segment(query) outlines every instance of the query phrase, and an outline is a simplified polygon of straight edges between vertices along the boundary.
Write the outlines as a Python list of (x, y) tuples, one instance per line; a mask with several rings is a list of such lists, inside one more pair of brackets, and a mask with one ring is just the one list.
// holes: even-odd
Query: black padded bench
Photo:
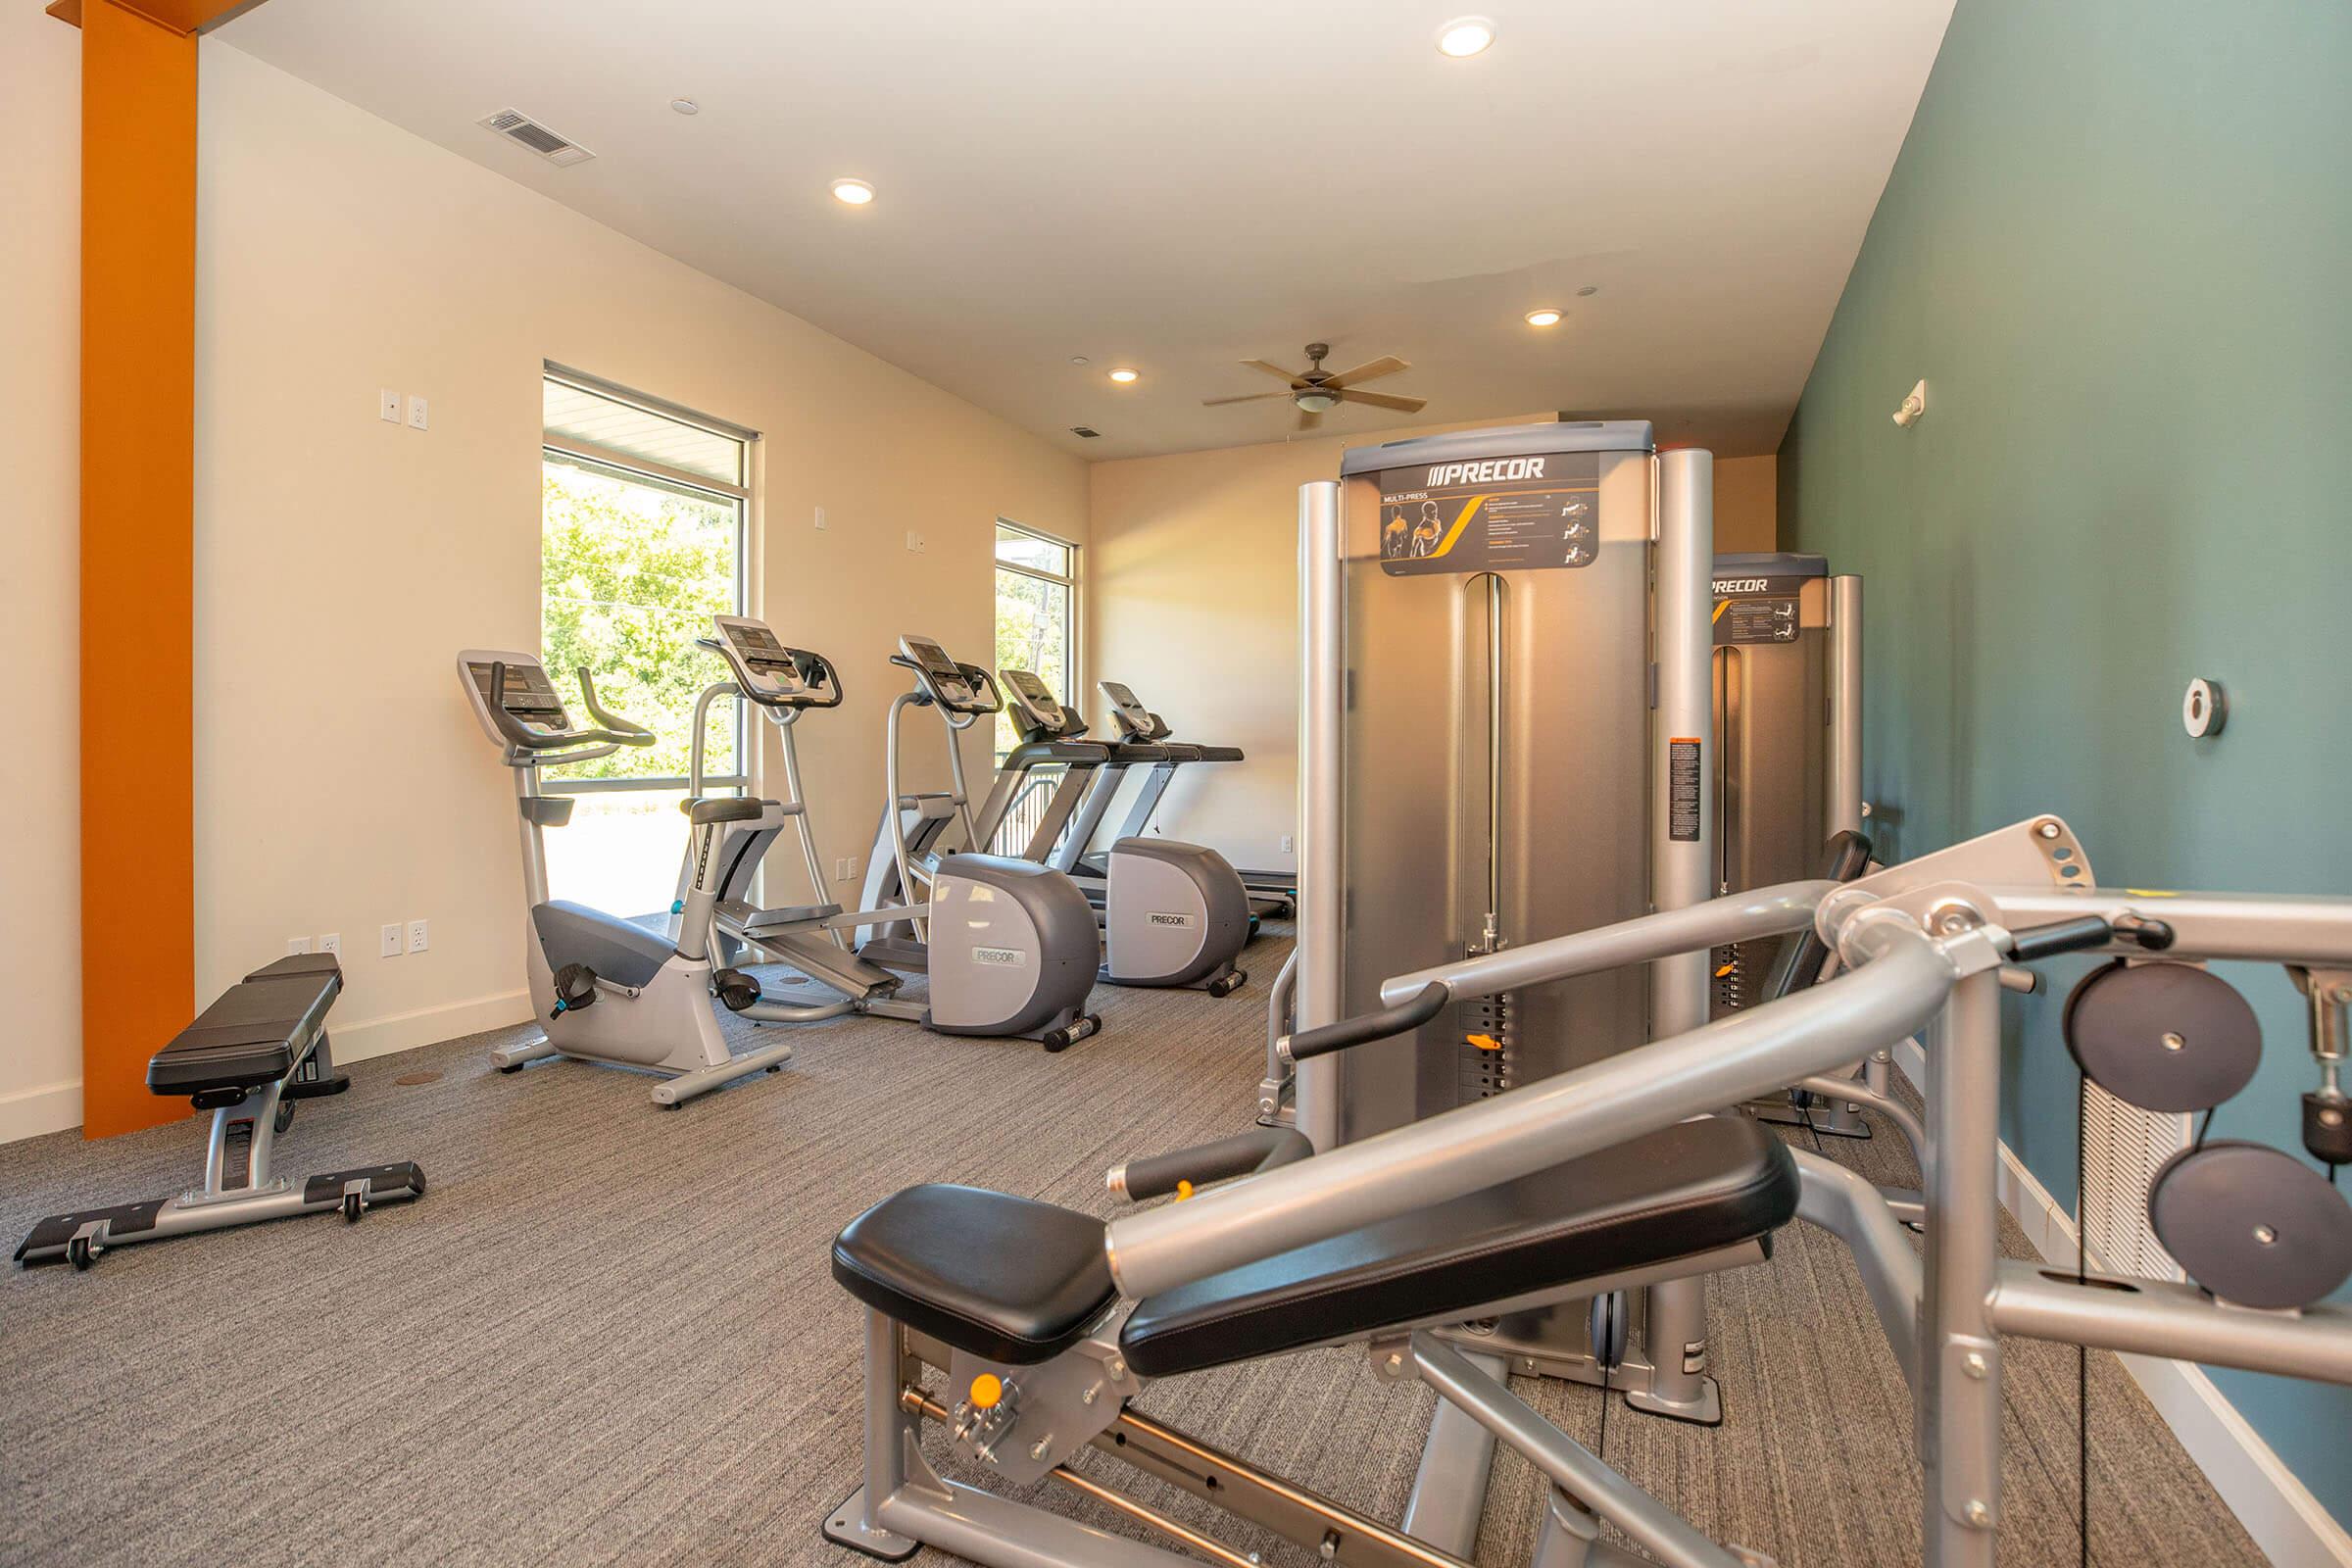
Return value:
[[(1683, 1123), (1501, 1185), (1194, 1282), (1139, 1302), (1122, 1328), (1119, 1345), (1133, 1370), (1152, 1377), (1194, 1371), (1410, 1325), (1466, 1320), (1500, 1302), (1752, 1245), (1767, 1256), (1771, 1233), (1795, 1215), (1800, 1182), (1786, 1145), (1744, 1117), (1717, 1117)], [(1077, 1343), (1114, 1300), (1100, 1220), (1078, 1212), (980, 1189), (934, 1184), (906, 1189), (858, 1216), (834, 1242), (833, 1276), (859, 1301), (955, 1348), (1012, 1366), (1041, 1363)]]
[(316, 1174), (298, 1185), (270, 1171), (274, 1137), (286, 1129), (298, 1101), (347, 1091), (350, 1079), (335, 1071), (323, 1019), (343, 987), (340, 966), (332, 954), (288, 956), (253, 972), (223, 994), (150, 1059), (147, 1084), (157, 1095), (190, 1098), (194, 1108), (214, 1110), (204, 1186), (171, 1199), (81, 1210), (41, 1219), (14, 1254), (21, 1265), (68, 1260), (84, 1269), (108, 1247), (336, 1208), (355, 1221), (372, 1203), (421, 1196), (425, 1180), (414, 1161)]

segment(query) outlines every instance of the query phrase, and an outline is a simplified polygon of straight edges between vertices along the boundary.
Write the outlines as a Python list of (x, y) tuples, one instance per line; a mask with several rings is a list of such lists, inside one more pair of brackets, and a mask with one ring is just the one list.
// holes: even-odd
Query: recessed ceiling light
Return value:
[(848, 205), (858, 206), (869, 204), (875, 200), (875, 189), (864, 180), (854, 178), (840, 178), (832, 182), (831, 192), (836, 199)]
[(1598, 292), (1597, 285), (1586, 285), (1577, 290), (1579, 297), (1591, 297)]
[(699, 113), (699, 103), (689, 98), (680, 97), (671, 99), (668, 106), (676, 113), (682, 116), (691, 117)]
[(1542, 308), (1527, 313), (1525, 317), (1527, 323), (1534, 327), (1543, 328), (1555, 325), (1562, 319), (1563, 314), (1560, 310), (1553, 308)]
[(1442, 53), (1454, 58), (1466, 58), (1484, 51), (1494, 41), (1495, 31), (1494, 24), (1486, 18), (1465, 16), (1447, 24), (1438, 33), (1437, 44)]
[(1110, 369), (1107, 374), (1112, 381), (1123, 384), (1131, 383), (1139, 379), (1139, 372), (1132, 368), (1122, 367)]

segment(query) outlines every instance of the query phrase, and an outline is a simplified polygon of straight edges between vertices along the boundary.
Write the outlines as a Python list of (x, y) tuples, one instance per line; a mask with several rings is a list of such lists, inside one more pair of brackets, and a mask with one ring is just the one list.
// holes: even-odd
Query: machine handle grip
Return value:
[(793, 650), (794, 656), (801, 662), (803, 678), (812, 683), (820, 678), (830, 695), (824, 699), (808, 702), (806, 707), (828, 709), (840, 706), (844, 699), (844, 692), (838, 672), (832, 662), (821, 655), (804, 650)]
[(1190, 1149), (1134, 1160), (1112, 1169), (1105, 1179), (1110, 1192), (1138, 1201), (1227, 1179), (1255, 1174), (1307, 1157), (1313, 1153), (1312, 1144), (1301, 1134), (1291, 1128), (1258, 1128)]
[(2104, 917), (2093, 915), (2030, 929), (2013, 935), (2011, 953), (2019, 962), (2031, 962), (2070, 953), (2097, 950), (2117, 941), (2131, 941), (2146, 951), (2164, 951), (2172, 946), (2177, 935), (2167, 922), (2137, 916), (2112, 922)]
[(1379, 1011), (1363, 1014), (1287, 1037), (1276, 1047), (1279, 1054), (1294, 1062), (1397, 1035), (1431, 1021), (1448, 1003), (1452, 994), (1442, 981), (1432, 981), (1404, 1002)]
[(599, 702), (588, 665), (580, 665), (576, 671), (585, 709), (602, 728), (600, 739), (634, 747), (652, 746), (657, 739), (654, 732), (607, 710)]

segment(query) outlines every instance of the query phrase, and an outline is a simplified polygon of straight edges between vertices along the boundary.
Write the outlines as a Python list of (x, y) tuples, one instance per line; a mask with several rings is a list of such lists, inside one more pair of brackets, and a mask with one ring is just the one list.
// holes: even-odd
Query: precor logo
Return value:
[(971, 951), (972, 959), (976, 963), (998, 966), (1026, 967), (1027, 956), (1024, 950), (1009, 948), (975, 947)]
[(1156, 925), (1191, 928), (1198, 923), (1197, 916), (1189, 913), (1153, 911), (1148, 914), (1148, 923)]

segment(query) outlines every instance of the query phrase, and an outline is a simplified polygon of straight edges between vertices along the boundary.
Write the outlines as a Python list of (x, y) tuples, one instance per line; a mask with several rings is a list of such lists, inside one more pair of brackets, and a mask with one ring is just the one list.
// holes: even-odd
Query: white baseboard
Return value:
[(47, 1085), (37, 1086), (0, 1096), (0, 1145), (79, 1126), (82, 1118), (81, 1079), (75, 1078)]
[[(2334, 1519), (2195, 1363), (2126, 1354), (2121, 1361), (2267, 1558), (2278, 1568), (2352, 1568), (2352, 1535)], [(2000, 1199), (2045, 1262), (2072, 1263), (2076, 1250), (2075, 1223), (2004, 1142), (2000, 1147)], [(1917, 1042), (1905, 1041), (1895, 1058), (1915, 1086), (1923, 1085), (1926, 1063)]]
[(487, 1030), (527, 1022), (534, 1014), (528, 991), (517, 990), (349, 1024), (335, 1024), (330, 1017), (329, 1033), (335, 1060), (348, 1063)]
[[(515, 991), (350, 1024), (330, 1025), (329, 1035), (336, 1061), (348, 1063), (487, 1030), (525, 1022), (533, 1015), (527, 991)], [(82, 1119), (81, 1081), (77, 1078), (0, 1095), (0, 1144), (78, 1127)]]

